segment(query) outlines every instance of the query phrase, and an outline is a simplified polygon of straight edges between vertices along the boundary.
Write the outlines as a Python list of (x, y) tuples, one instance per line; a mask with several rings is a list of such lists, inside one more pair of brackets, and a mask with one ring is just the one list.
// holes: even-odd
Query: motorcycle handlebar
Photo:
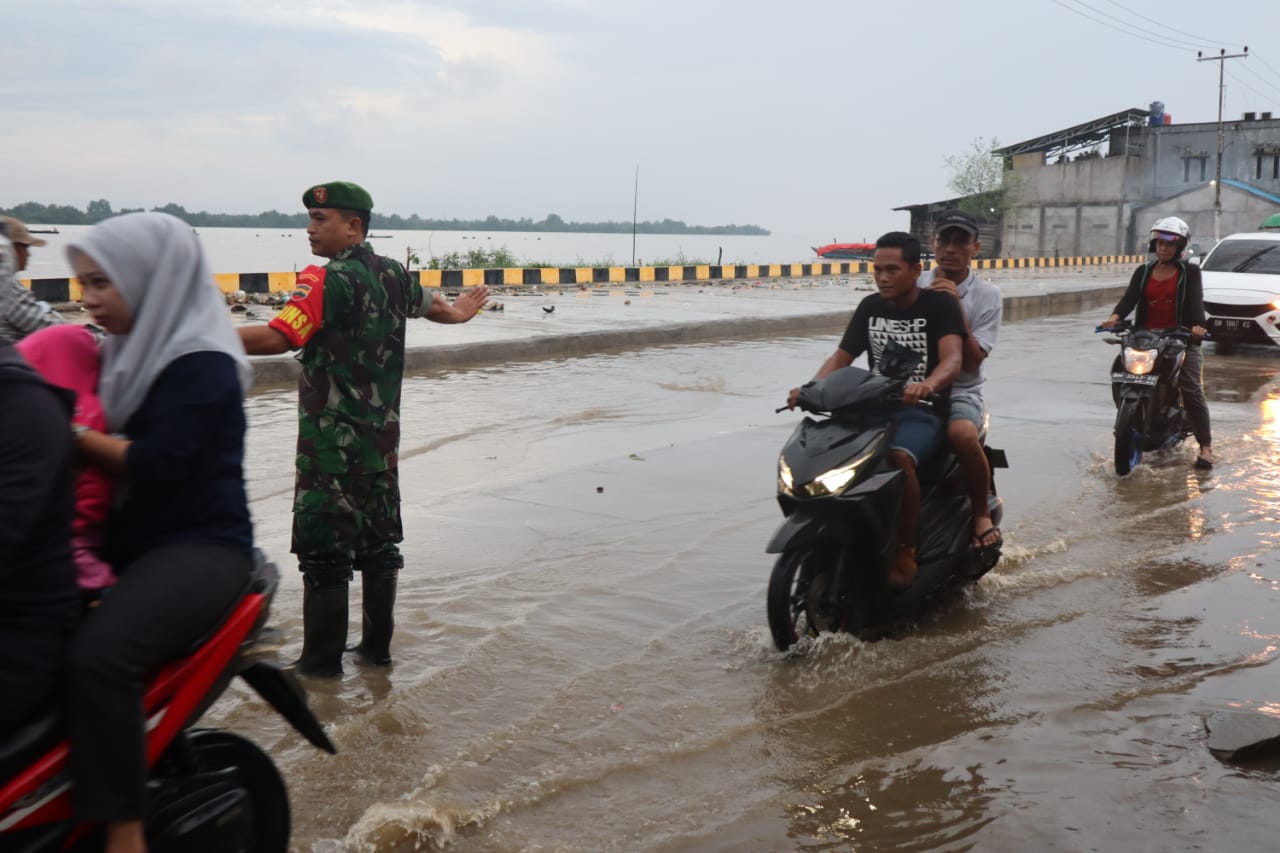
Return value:
[[(929, 395), (921, 401), (935, 407), (944, 402), (944, 396), (934, 393)], [(803, 411), (808, 411), (818, 414), (831, 414), (823, 411), (806, 409), (798, 403), (795, 407), (785, 405), (775, 408), (775, 414), (784, 412), (792, 408), (799, 408)], [(905, 399), (899, 395), (897, 396), (891, 396), (884, 398), (888, 402), (905, 403)]]
[[(1134, 327), (1130, 321), (1122, 321), (1108, 328), (1102, 325), (1096, 326), (1094, 330), (1095, 334), (1104, 332), (1127, 333), (1134, 331)], [(1190, 328), (1180, 326), (1173, 329), (1165, 330), (1164, 335), (1172, 337), (1190, 338), (1193, 334)], [(1211, 339), (1212, 335), (1207, 329), (1201, 339)]]

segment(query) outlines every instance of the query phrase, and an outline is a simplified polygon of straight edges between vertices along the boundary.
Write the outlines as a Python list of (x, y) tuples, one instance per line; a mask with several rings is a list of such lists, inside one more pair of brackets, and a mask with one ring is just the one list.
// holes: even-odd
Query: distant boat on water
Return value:
[(55, 227), (53, 228), (44, 229), (32, 228), (28, 228), (28, 233), (37, 234), (60, 234), (59, 230)]
[(810, 247), (820, 257), (829, 259), (852, 260), (874, 260), (875, 243), (832, 243), (819, 247)]
[(393, 235), (388, 234), (386, 235), (369, 234), (367, 237), (368, 239), (391, 238)]

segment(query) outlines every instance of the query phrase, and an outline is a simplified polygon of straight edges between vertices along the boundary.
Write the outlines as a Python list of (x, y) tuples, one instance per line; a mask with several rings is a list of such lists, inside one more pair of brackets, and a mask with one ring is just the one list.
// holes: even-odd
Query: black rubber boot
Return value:
[(298, 672), (306, 676), (331, 678), (342, 675), (342, 655), (345, 649), (348, 627), (348, 583), (320, 586), (304, 583), (303, 615), (304, 619), (304, 642), (301, 656), (295, 665)]
[(363, 605), (362, 628), (362, 641), (353, 649), (363, 662), (379, 666), (385, 666), (391, 664), (390, 644), (394, 626), (394, 608), (398, 579), (396, 574), (377, 574), (362, 572), (362, 601)]

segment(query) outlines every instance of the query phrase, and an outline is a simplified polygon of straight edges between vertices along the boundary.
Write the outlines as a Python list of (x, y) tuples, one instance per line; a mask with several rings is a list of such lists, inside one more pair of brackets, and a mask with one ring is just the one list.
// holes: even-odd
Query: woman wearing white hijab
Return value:
[(67, 255), (84, 290), (84, 307), (106, 332), (99, 394), (113, 435), (75, 427), (79, 452), (116, 475), (118, 500), (109, 520), (105, 555), (120, 580), (74, 636), (69, 657), (68, 688), (76, 817), (107, 824), (107, 853), (144, 852), (144, 723), (142, 697), (146, 675), (179, 655), (216, 624), (246, 587), (252, 562), (252, 531), (242, 473), (244, 426), (243, 396), (251, 375), (246, 356), (192, 229), (180, 220), (161, 213), (136, 213), (105, 220), (68, 247)]

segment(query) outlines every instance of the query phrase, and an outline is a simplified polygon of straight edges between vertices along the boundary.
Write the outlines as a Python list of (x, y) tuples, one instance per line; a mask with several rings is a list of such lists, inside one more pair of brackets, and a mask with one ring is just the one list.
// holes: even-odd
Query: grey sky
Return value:
[(908, 220), (891, 208), (948, 196), (945, 156), (965, 153), (977, 136), (1009, 143), (1158, 99), (1177, 122), (1216, 119), (1217, 64), (1196, 62), (1195, 50), (1250, 47), (1250, 59), (1228, 62), (1225, 116), (1280, 108), (1280, 35), (1267, 3), (1112, 0), (981, 0), (967, 3), (761, 2), (754, 0), (452, 0), (222, 0), (216, 4), (183, 0), (1, 0), (7, 73), (0, 80), (0, 139), (8, 169), (0, 188), (0, 206), (30, 200), (77, 205), (106, 197), (118, 208), (176, 202), (192, 210), (239, 212), (298, 208), (302, 189), (318, 180), (349, 179), (366, 185), (382, 212), (461, 218), (559, 215), (573, 220), (630, 219), (635, 165), (640, 167), (639, 217), (705, 224), (751, 223), (820, 240), (871, 238)]

